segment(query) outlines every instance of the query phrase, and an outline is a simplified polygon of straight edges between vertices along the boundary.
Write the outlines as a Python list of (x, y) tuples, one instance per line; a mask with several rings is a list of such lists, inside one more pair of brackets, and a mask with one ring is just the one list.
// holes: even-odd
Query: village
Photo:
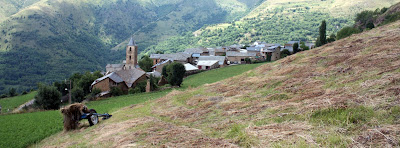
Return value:
[(152, 91), (150, 84), (150, 77), (155, 77), (160, 79), (158, 85), (163, 85), (167, 84), (165, 77), (162, 74), (163, 67), (174, 62), (177, 62), (183, 64), (185, 68), (185, 76), (198, 73), (198, 72), (240, 64), (250, 64), (254, 62), (267, 62), (279, 60), (282, 56), (281, 53), (286, 52), (292, 54), (296, 52), (294, 46), (298, 47), (301, 43), (306, 46), (306, 48), (311, 49), (316, 46), (312, 43), (303, 43), (299, 41), (290, 41), (282, 46), (281, 44), (256, 41), (252, 45), (248, 46), (238, 44), (224, 47), (210, 48), (205, 48), (203, 47), (186, 49), (184, 52), (165, 54), (151, 54), (149, 58), (153, 61), (152, 72), (147, 72), (140, 68), (138, 64), (138, 48), (132, 36), (126, 48), (126, 58), (121, 64), (106, 64), (106, 72), (104, 72), (104, 76), (95, 80), (91, 85), (91, 89), (98, 89), (102, 91), (97, 95), (100, 98), (112, 97), (111, 91), (113, 87), (117, 87), (125, 93), (128, 93), (129, 90), (136, 87), (140, 82), (147, 81), (146, 92)]

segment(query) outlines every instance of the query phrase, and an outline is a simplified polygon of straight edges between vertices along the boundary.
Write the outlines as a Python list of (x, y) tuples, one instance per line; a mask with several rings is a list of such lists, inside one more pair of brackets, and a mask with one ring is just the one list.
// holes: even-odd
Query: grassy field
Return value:
[(1, 113), (6, 113), (8, 109), (12, 112), (12, 110), (16, 108), (25, 103), (34, 98), (34, 96), (38, 93), (36, 92), (32, 92), (30, 93), (25, 95), (17, 96), (9, 98), (0, 99), (0, 104), (2, 108)]
[[(0, 140), (0, 147), (25, 147), (38, 142), (45, 138), (62, 130), (62, 117), (58, 110), (53, 111), (35, 112), (34, 113), (16, 114), (4, 115), (0, 116)], [(88, 108), (93, 108), (100, 113), (111, 113), (123, 107), (144, 102), (150, 100), (159, 98), (165, 95), (171, 91), (171, 89), (150, 93), (145, 93), (115, 97), (99, 101), (95, 101), (87, 103)], [(204, 72), (187, 77), (179, 90), (184, 90), (189, 87), (196, 87), (204, 84), (211, 83), (237, 75), (261, 65), (262, 64), (254, 64), (250, 65), (241, 65), (228, 67)]]

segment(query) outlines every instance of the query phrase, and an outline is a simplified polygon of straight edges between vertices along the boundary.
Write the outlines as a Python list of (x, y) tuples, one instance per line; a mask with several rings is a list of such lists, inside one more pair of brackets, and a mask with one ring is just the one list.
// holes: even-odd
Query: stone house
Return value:
[(162, 73), (162, 71), (163, 67), (167, 65), (172, 63), (172, 61), (171, 60), (168, 60), (164, 61), (153, 66), (152, 67), (153, 71), (158, 71), (156, 72)]
[(285, 44), (283, 49), (281, 49), (281, 51), (285, 49), (286, 49), (290, 52), (293, 53), (294, 52), (293, 45), (296, 43), (298, 43), (300, 49), (300, 41), (289, 41), (289, 42)]
[(219, 61), (217, 60), (200, 60), (197, 65), (198, 69), (203, 70), (207, 70), (214, 69), (219, 67), (219, 63), (218, 65)]
[(257, 58), (257, 53), (253, 52), (240, 52), (232, 51), (228, 51), (226, 54), (227, 59), (229, 64), (243, 64), (247, 63), (245, 61), (246, 58), (255, 59)]
[(99, 96), (102, 97), (106, 97), (110, 96), (110, 92), (112, 87), (117, 87), (121, 89), (124, 93), (128, 93), (128, 90), (135, 87), (137, 83), (147, 80), (146, 73), (143, 71), (139, 69), (128, 69), (126, 70), (122, 70), (115, 72), (113, 72), (109, 74), (95, 80), (91, 85), (91, 90), (96, 89), (94, 88), (100, 89), (103, 96)]
[(219, 67), (224, 67), (228, 65), (228, 64), (226, 56), (200, 56), (198, 59), (198, 61), (213, 60), (218, 60)]
[(179, 62), (183, 64), (188, 63), (193, 63), (194, 61), (194, 59), (190, 53), (178, 52), (180, 53), (163, 54), (151, 54), (150, 57), (153, 61), (153, 65), (155, 65), (159, 63), (163, 62), (167, 60), (170, 60), (174, 62)]
[(272, 46), (265, 49), (262, 49), (261, 54), (262, 52), (262, 56), (267, 60), (265, 61), (275, 61), (280, 59), (280, 54), (281, 50), (280, 52), (281, 47), (279, 46)]

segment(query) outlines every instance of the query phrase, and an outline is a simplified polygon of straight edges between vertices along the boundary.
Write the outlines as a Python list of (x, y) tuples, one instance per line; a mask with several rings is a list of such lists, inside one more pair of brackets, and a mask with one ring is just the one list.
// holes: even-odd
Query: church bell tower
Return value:
[(126, 51), (126, 60), (125, 69), (135, 69), (137, 66), (137, 61), (138, 47), (135, 42), (133, 38), (132, 36), (127, 46)]

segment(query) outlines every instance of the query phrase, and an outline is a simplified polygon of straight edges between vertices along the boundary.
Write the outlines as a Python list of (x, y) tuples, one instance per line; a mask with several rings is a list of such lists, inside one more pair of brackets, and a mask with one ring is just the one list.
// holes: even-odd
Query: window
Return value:
[(130, 46), (129, 51), (131, 51), (131, 47)]
[(129, 60), (131, 60), (131, 56), (129, 56)]

